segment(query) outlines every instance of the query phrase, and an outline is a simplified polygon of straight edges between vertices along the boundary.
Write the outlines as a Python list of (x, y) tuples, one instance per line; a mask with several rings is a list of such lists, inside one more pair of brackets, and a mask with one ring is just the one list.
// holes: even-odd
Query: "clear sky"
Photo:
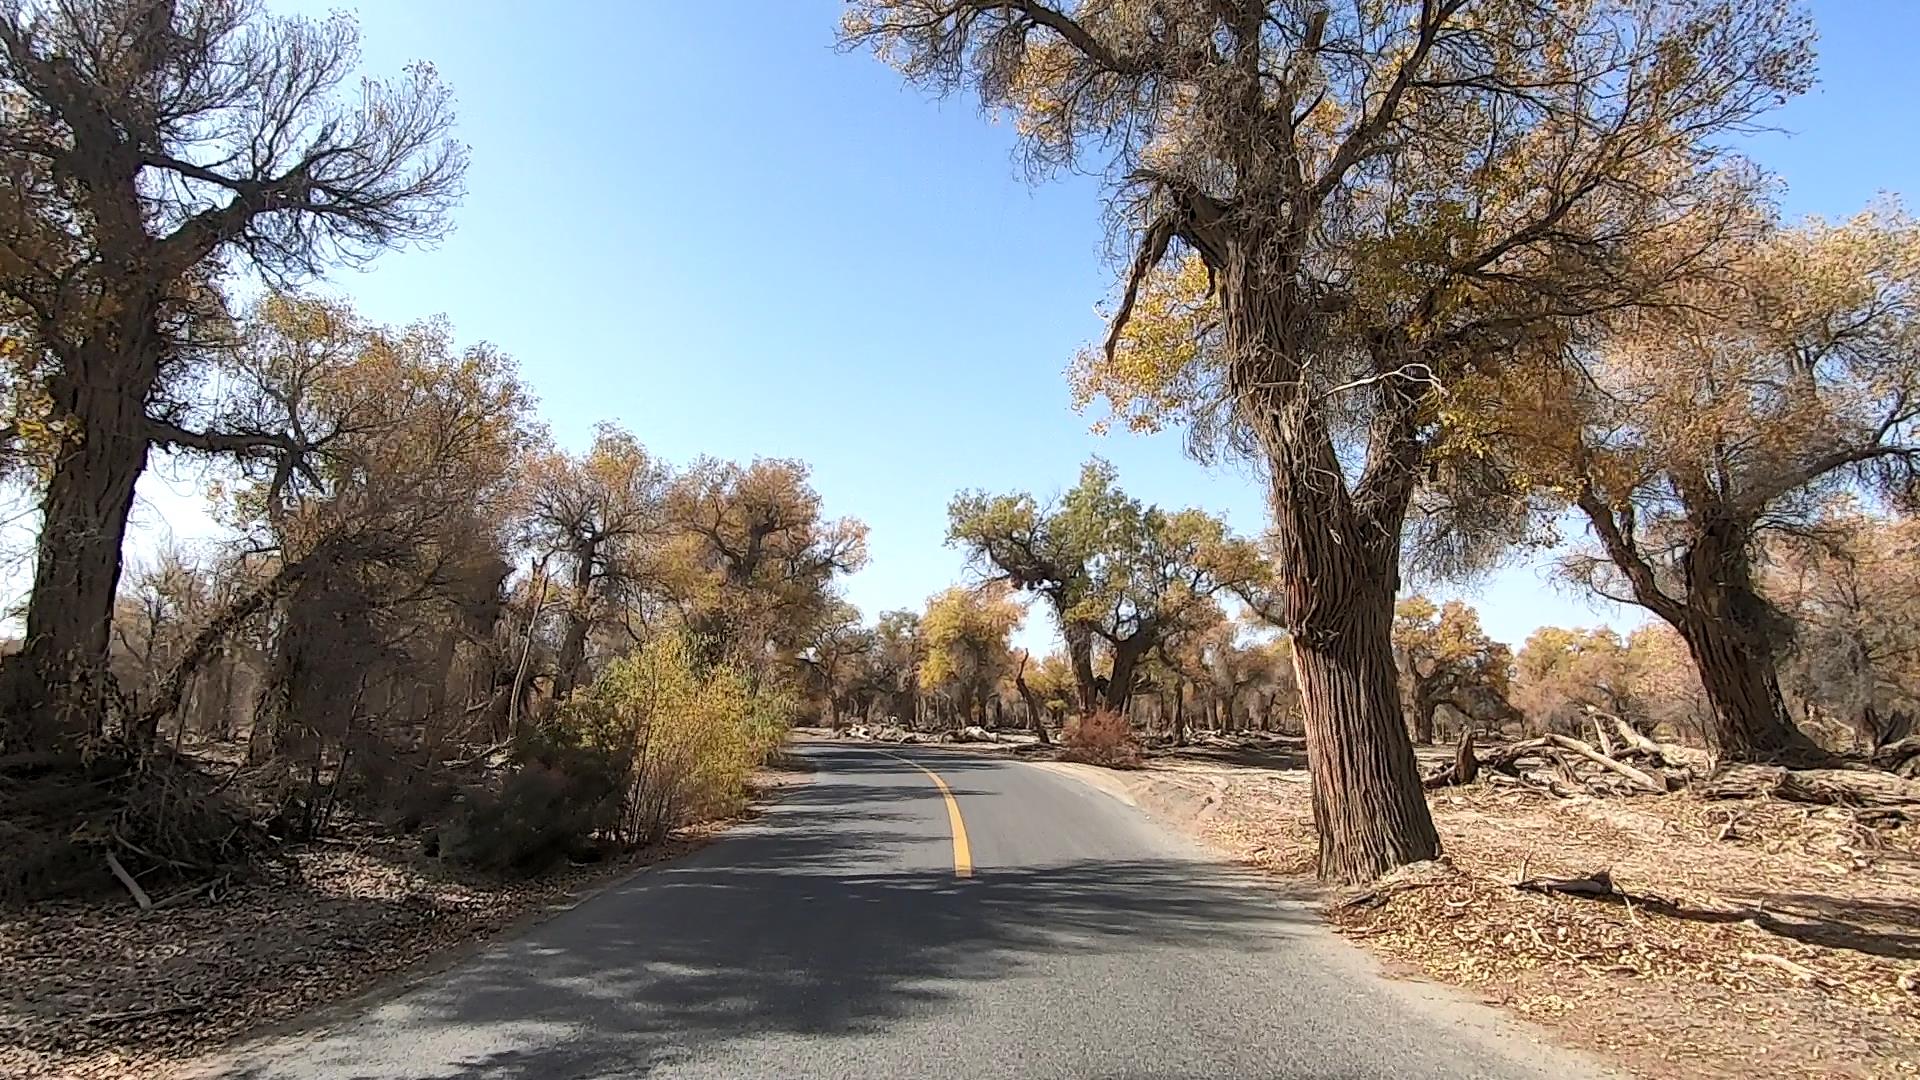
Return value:
[[(868, 522), (872, 564), (847, 584), (865, 613), (918, 604), (962, 574), (960, 554), (943, 546), (946, 502), (958, 488), (1058, 492), (1090, 453), (1115, 462), (1126, 490), (1162, 505), (1200, 505), (1255, 534), (1266, 513), (1257, 481), (1238, 469), (1206, 469), (1185, 458), (1179, 434), (1094, 436), (1070, 408), (1063, 367), (1102, 327), (1096, 311), (1112, 280), (1095, 179), (1072, 176), (1030, 185), (1013, 158), (1011, 128), (983, 117), (972, 100), (928, 100), (870, 57), (833, 50), (840, 5), (832, 0), (754, 0), (693, 4), (560, 0), (538, 7), (502, 0), (386, 0), (356, 5), (368, 71), (386, 74), (415, 59), (430, 59), (455, 89), (472, 166), (455, 233), (436, 249), (387, 255), (370, 270), (331, 279), (371, 318), (394, 323), (445, 312), (463, 340), (487, 339), (515, 356), (558, 440), (578, 449), (600, 419), (619, 421), (663, 458), (789, 456), (808, 460), (829, 512)], [(1920, 4), (1909, 0), (1820, 0), (1821, 86), (1777, 115), (1787, 133), (1755, 139), (1750, 152), (1784, 177), (1787, 212), (1849, 215), (1882, 191), (1915, 190)], [(1595, 608), (1533, 565), (1517, 566), (1470, 593), (1494, 637), (1518, 643), (1538, 624), (1635, 623), (1637, 614)], [(142, 539), (205, 533), (190, 480), (162, 474), (143, 484)], [(272, 10), (326, 12), (341, 3), (268, 0)]]

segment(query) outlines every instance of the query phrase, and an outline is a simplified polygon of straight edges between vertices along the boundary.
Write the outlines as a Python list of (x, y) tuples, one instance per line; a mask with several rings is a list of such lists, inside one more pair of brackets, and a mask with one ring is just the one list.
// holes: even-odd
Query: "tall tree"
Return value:
[(1075, 706), (1082, 713), (1092, 712), (1099, 704), (1093, 657), (1095, 634), (1085, 603), (1092, 587), (1093, 568), (1112, 509), (1116, 473), (1109, 463), (1096, 459), (1083, 466), (1078, 485), (1055, 504), (1043, 504), (1028, 492), (993, 496), (983, 492), (961, 492), (950, 502), (948, 542), (962, 547), (975, 567), (997, 580), (1042, 597), (1060, 625), (1075, 683)]
[(567, 698), (584, 679), (588, 639), (592, 629), (643, 585), (652, 544), (662, 538), (667, 528), (665, 506), (668, 475), (664, 466), (652, 458), (631, 434), (613, 424), (600, 424), (588, 452), (575, 456), (553, 448), (530, 458), (523, 480), (531, 539), (543, 555), (558, 555), (569, 578), (564, 636), (557, 659), (555, 698)]
[(987, 701), (1000, 679), (1016, 670), (1008, 638), (1024, 619), (1024, 611), (1008, 594), (1006, 586), (992, 585), (977, 589), (955, 586), (931, 598), (919, 622), (926, 655), (918, 673), (922, 690), (942, 694), (952, 703), (958, 716), (980, 724), (987, 724)]
[[(528, 400), (508, 359), (486, 345), (457, 348), (443, 319), (397, 329), (363, 327), (341, 306), (274, 296), (250, 314), (226, 376), (230, 386), (217, 415), (223, 428), (293, 432), (313, 446), (304, 470), (290, 474), (283, 459), (254, 462), (227, 491), (223, 513), (274, 571), (256, 590), (236, 600), (210, 627), (238, 628), (234, 617), (272, 610), (275, 627), (258, 731), (317, 754), (322, 740), (344, 738), (361, 704), (378, 699), (396, 726), (433, 728), (444, 703), (454, 651), (460, 642), (488, 634), (499, 613), (501, 585), (506, 578), (511, 480), (529, 443)], [(204, 635), (196, 640), (209, 648), (221, 639)]]
[(919, 711), (919, 674), (924, 658), (924, 644), (920, 631), (919, 613), (903, 609), (881, 612), (874, 628), (875, 647), (868, 655), (870, 671), (868, 678), (887, 699), (886, 703), (895, 721), (913, 727), (917, 723)]
[(1412, 596), (1396, 604), (1393, 634), (1395, 653), (1407, 699), (1409, 725), (1415, 741), (1431, 743), (1434, 738), (1436, 713), (1443, 704), (1472, 721), (1500, 721), (1519, 716), (1508, 699), (1513, 658), (1508, 646), (1491, 640), (1482, 629), (1475, 609), (1458, 600), (1437, 606), (1424, 596)]
[(443, 232), (443, 213), (459, 193), (466, 153), (448, 138), (451, 99), (428, 65), (417, 65), (395, 82), (366, 82), (350, 106), (331, 96), (358, 62), (355, 27), (342, 16), (319, 22), (265, 17), (250, 0), (7, 0), (0, 13), (0, 274), (0, 322), (26, 332), (32, 393), (9, 394), (37, 428), (57, 439), (42, 493), (40, 546), (22, 651), (7, 665), (5, 702), (13, 741), (38, 744), (86, 730), (95, 714), (77, 688), (106, 667), (109, 629), (133, 487), (155, 445), (222, 454), (294, 456), (308, 451), (288, 432), (192, 430), (172, 422), (169, 396), (191, 386), (194, 362), (221, 321), (214, 281), (223, 270), (248, 266), (275, 281)]
[[(950, 506), (950, 541), (966, 548), (971, 561), (991, 578), (1044, 596), (1060, 625), (1075, 674), (1081, 712), (1099, 708), (1123, 713), (1135, 688), (1136, 670), (1159, 642), (1200, 627), (1219, 614), (1212, 598), (1265, 577), (1266, 569), (1252, 545), (1231, 535), (1220, 520), (1193, 509), (1171, 512), (1142, 503), (1119, 490), (1112, 465), (1097, 459), (1083, 467), (1079, 483), (1053, 504), (1044, 506), (1028, 494), (961, 493)], [(1095, 672), (1095, 645), (1104, 649), (1110, 667), (1104, 678)]]
[(1763, 584), (1765, 595), (1792, 624), (1792, 639), (1781, 661), (1782, 690), (1805, 725), (1838, 725), (1845, 728), (1856, 748), (1870, 752), (1916, 732), (1920, 717), (1920, 521), (1910, 517), (1887, 519), (1850, 509), (1828, 515), (1817, 528), (1799, 536), (1775, 538), (1770, 544)]
[(1575, 573), (1603, 595), (1646, 608), (1672, 627), (1688, 647), (1714, 709), (1713, 742), (1729, 760), (1796, 759), (1820, 754), (1787, 713), (1776, 667), (1790, 637), (1789, 626), (1760, 589), (1767, 538), (1802, 531), (1820, 519), (1834, 494), (1854, 489), (1905, 502), (1920, 486), (1920, 225), (1889, 208), (1834, 225), (1817, 221), (1790, 230), (1767, 227), (1724, 244), (1724, 268), (1668, 287), (1663, 305), (1611, 320), (1607, 335), (1586, 355), (1587, 375), (1559, 380), (1560, 402), (1541, 420), (1498, 421), (1518, 469), (1542, 480), (1584, 514), (1599, 549), (1569, 560)]
[[(970, 85), (988, 108), (1014, 113), (1022, 146), (1036, 168), (1104, 164), (1115, 181), (1114, 220), (1133, 250), (1105, 347), (1092, 364), (1123, 403), (1146, 395), (1206, 418), (1267, 467), (1282, 582), (1277, 596), (1303, 690), (1324, 877), (1361, 880), (1439, 851), (1399, 712), (1389, 636), (1405, 514), (1424, 472), (1440, 397), (1460, 375), (1557, 342), (1568, 318), (1629, 303), (1645, 284), (1612, 272), (1620, 257), (1704, 202), (1715, 137), (1806, 84), (1809, 30), (1784, 2), (1557, 3), (1550, 0), (1400, 0), (1344, 6), (1289, 0), (858, 0), (844, 22), (843, 41), (872, 47), (914, 82), (946, 91)], [(1199, 261), (1210, 295), (1183, 362), (1140, 358), (1154, 343), (1127, 337), (1143, 291), (1188, 255)]]
[(866, 561), (866, 526), (852, 518), (825, 519), (819, 494), (811, 487), (805, 463), (782, 459), (758, 459), (747, 465), (701, 458), (676, 479), (669, 492), (668, 511), (680, 539), (664, 572), (666, 585), (714, 656), (725, 656), (753, 672), (764, 672), (773, 658), (793, 656), (836, 598), (831, 590), (838, 576), (858, 570)]
[(797, 657), (815, 675), (815, 683), (825, 702), (823, 718), (829, 726), (837, 726), (846, 711), (864, 712), (864, 704), (888, 688), (884, 680), (885, 671), (870, 662), (879, 644), (875, 631), (862, 625), (858, 608), (841, 599), (829, 605)]

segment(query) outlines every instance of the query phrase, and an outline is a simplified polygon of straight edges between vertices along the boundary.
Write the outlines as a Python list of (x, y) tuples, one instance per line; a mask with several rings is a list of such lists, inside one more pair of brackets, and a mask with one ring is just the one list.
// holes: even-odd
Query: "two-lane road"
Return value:
[(1436, 992), (1381, 979), (1358, 952), (1320, 928), (1306, 909), (1167, 833), (1120, 800), (1067, 776), (1026, 763), (940, 751), (817, 744), (803, 748), (819, 772), (760, 817), (688, 857), (641, 874), (404, 992), (312, 1032), (256, 1045), (230, 1057), (212, 1075), (259, 1078), (867, 1077), (1570, 1077), (1594, 1074), (1589, 1064), (1536, 1043), (1521, 1029)]

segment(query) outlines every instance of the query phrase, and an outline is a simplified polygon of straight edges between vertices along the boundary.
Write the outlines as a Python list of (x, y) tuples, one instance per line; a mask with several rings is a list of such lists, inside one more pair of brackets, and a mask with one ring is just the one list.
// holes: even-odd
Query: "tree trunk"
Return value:
[(1187, 742), (1185, 707), (1185, 683), (1176, 683), (1172, 725), (1172, 745), (1177, 746), (1184, 746)]
[(1435, 680), (1421, 675), (1415, 670), (1409, 676), (1412, 690), (1408, 721), (1411, 739), (1417, 744), (1430, 745), (1435, 741), (1435, 713), (1438, 707), (1435, 691)]
[(1695, 618), (1691, 612), (1684, 637), (1701, 676), (1702, 684), (1713, 710), (1714, 742), (1723, 760), (1747, 762), (1798, 761), (1821, 756), (1816, 747), (1789, 718), (1773, 660), (1756, 655), (1722, 624), (1710, 617)]
[(1417, 765), (1401, 714), (1389, 636), (1393, 593), (1356, 588), (1344, 593), (1340, 626), (1294, 637), (1294, 660), (1305, 712), (1307, 750), (1312, 778), (1314, 816), (1320, 842), (1319, 873), (1323, 879), (1353, 882), (1372, 880), (1394, 867), (1436, 857), (1441, 849), (1424, 797)]
[(592, 575), (595, 552), (593, 544), (582, 544), (572, 554), (574, 565), (571, 602), (568, 611), (567, 628), (558, 662), (555, 691), (555, 700), (566, 700), (579, 682), (584, 663), (586, 642), (590, 621)]
[(1131, 700), (1138, 664), (1145, 655), (1152, 642), (1152, 633), (1141, 631), (1123, 641), (1116, 643), (1112, 650), (1113, 667), (1100, 704), (1103, 709), (1124, 717)]
[(1676, 625), (1695, 662), (1714, 713), (1714, 742), (1722, 758), (1733, 761), (1804, 761), (1826, 756), (1793, 722), (1781, 694), (1774, 658), (1778, 649), (1769, 625), (1773, 615), (1753, 585), (1744, 532), (1708, 524), (1700, 529), (1683, 562), (1688, 598), (1683, 619)]
[(59, 451), (44, 495), (36, 568), (27, 610), (23, 649), (7, 663), (4, 713), (13, 720), (9, 741), (36, 748), (98, 732), (104, 719), (98, 683), (109, 678), (110, 631), (122, 560), (122, 550), (136, 482), (146, 466), (150, 443), (145, 401), (152, 378), (115, 378), (113, 358), (97, 358), (89, 365), (100, 373), (93, 379), (61, 378), (56, 386), (55, 407), (80, 425), (76, 437)]
[(1020, 667), (1016, 672), (1015, 679), (1016, 688), (1026, 706), (1030, 725), (1040, 745), (1050, 745), (1051, 741), (1046, 726), (1046, 711), (1035, 693), (1024, 678), (1024, 668), (1028, 658), (1023, 655)]
[(1077, 711), (1082, 715), (1091, 714), (1099, 705), (1096, 679), (1093, 669), (1092, 654), (1093, 644), (1091, 631), (1083, 625), (1063, 622), (1062, 632), (1075, 681)]

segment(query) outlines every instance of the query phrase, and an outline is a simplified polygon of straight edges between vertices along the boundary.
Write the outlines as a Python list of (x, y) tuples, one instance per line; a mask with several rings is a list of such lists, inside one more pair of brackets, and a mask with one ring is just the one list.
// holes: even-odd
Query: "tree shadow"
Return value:
[(1187, 760), (1216, 764), (1284, 770), (1305, 770), (1307, 762), (1304, 740), (1285, 740), (1277, 737), (1272, 740), (1251, 741), (1241, 745), (1228, 744), (1212, 745), (1197, 744), (1181, 747), (1168, 747), (1150, 751), (1149, 756), (1156, 759)]
[(1820, 894), (1770, 892), (1755, 894), (1755, 910), (1741, 913), (1769, 932), (1819, 947), (1848, 950), (1893, 959), (1920, 959), (1920, 902), (1829, 896)]
[[(768, 1033), (831, 1039), (875, 1033), (903, 1017), (935, 1011), (973, 983), (1016, 977), (1029, 965), (1077, 952), (1108, 953), (1159, 943), (1205, 942), (1214, 948), (1256, 950), (1284, 921), (1305, 918), (1238, 874), (1199, 872), (1183, 860), (1080, 861), (979, 873), (962, 880), (946, 865), (881, 872), (876, 867), (914, 865), (909, 847), (927, 847), (924, 834), (886, 827), (908, 813), (888, 805), (912, 797), (926, 803), (926, 790), (840, 782), (837, 769), (799, 790), (730, 841), (650, 871), (350, 1023), (342, 1036), (324, 1037), (297, 1062), (245, 1062), (223, 1075), (251, 1079), (320, 1073), (345, 1077), (525, 1078), (627, 1074), (698, 1058), (718, 1044)], [(396, 1025), (419, 1031), (425, 1039), (512, 1029), (517, 1045), (445, 1061), (367, 1061), (354, 1027)]]

